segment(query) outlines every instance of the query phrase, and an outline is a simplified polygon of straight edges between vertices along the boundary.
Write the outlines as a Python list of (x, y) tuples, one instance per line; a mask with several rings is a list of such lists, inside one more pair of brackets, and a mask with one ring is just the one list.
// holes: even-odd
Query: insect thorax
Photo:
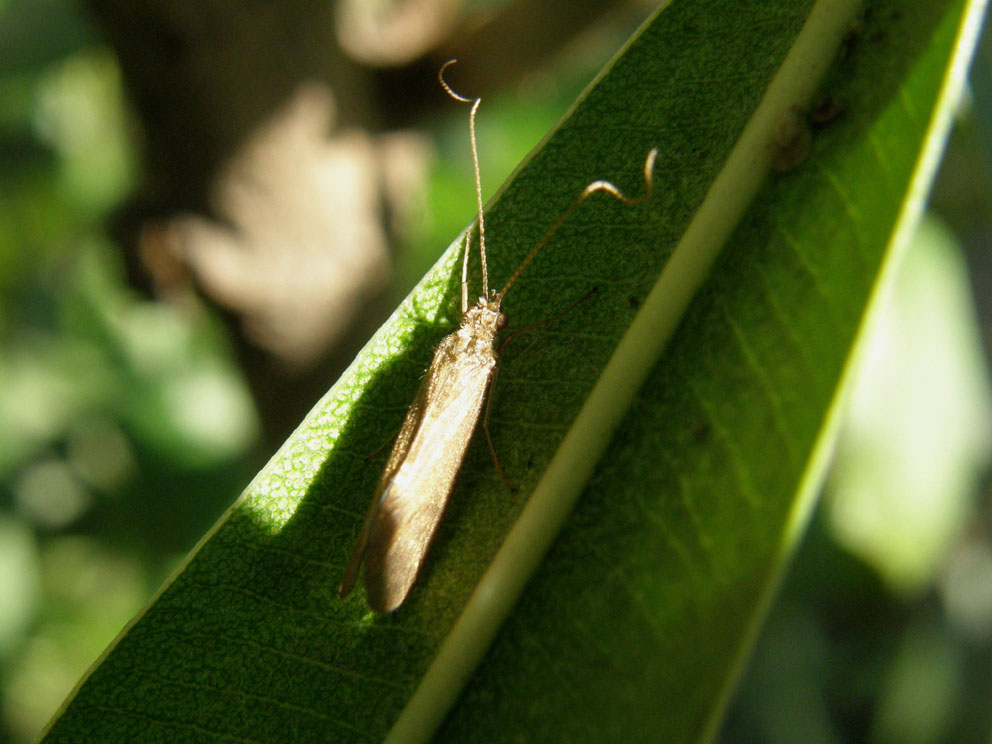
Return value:
[(459, 346), (463, 351), (471, 354), (491, 351), (496, 333), (505, 326), (505, 318), (501, 313), (499, 303), (480, 297), (476, 305), (469, 308), (457, 333), (459, 341)]

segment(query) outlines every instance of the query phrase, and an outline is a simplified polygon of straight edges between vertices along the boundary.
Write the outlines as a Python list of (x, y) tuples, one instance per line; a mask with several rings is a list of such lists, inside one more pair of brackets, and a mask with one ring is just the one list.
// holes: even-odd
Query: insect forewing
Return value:
[(435, 533), (479, 415), (491, 372), (496, 360), (493, 344), (497, 309), (480, 306), (471, 309), (460, 329), (442, 341), (406, 419), (379, 485), (374, 505), (348, 565), (339, 593), (346, 595), (355, 582), (363, 557), (368, 604), (376, 612), (391, 612), (403, 602), (416, 578)]

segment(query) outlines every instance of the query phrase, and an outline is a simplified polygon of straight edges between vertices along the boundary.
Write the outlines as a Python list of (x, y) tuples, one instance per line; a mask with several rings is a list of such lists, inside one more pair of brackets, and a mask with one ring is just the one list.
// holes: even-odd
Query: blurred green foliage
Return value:
[(135, 186), (138, 166), (117, 64), (73, 2), (0, 3), (0, 741), (31, 741), (76, 681), (237, 493), (253, 470), (249, 458), (257, 427), (248, 393), (231, 361), (220, 324), (201, 309), (169, 307), (138, 297), (126, 287), (120, 253), (105, 233), (104, 222)]

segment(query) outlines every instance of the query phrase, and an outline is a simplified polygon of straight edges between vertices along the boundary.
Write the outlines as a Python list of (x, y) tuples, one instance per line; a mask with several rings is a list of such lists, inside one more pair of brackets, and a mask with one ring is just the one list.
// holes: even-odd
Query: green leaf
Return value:
[[(496, 383), (490, 430), (503, 468), (520, 489), (512, 493), (497, 478), (482, 436), (471, 445), (428, 564), (405, 606), (389, 617), (370, 614), (359, 591), (343, 603), (334, 592), (385, 458), (366, 459), (397, 430), (435, 345), (457, 322), (459, 249), (450, 249), (143, 613), (96, 665), (52, 724), (44, 741), (375, 741), (393, 731), (397, 741), (425, 741), (443, 719), (438, 741), (695, 741), (711, 732), (818, 484), (851, 351), (887, 261), (920, 208), (974, 38), (957, 39), (962, 23), (974, 33), (980, 4), (873, 2), (861, 20), (850, 20), (850, 4), (703, 2), (672, 2), (647, 23), (494, 199), (486, 214), (491, 283), (498, 287), (587, 182), (604, 177), (637, 195), (645, 153), (658, 146), (657, 190), (649, 205), (631, 208), (600, 195), (583, 204), (507, 295), (504, 310), (517, 327), (549, 317), (595, 286), (599, 291), (576, 310), (507, 347)], [(801, 107), (819, 75), (817, 54), (841, 44), (821, 88), (843, 111), (812, 127), (808, 154), (794, 147), (806, 133)], [(762, 181), (768, 160), (788, 154), (791, 169)], [(522, 510), (536, 483), (547, 510)], [(803, 54), (788, 56), (805, 25)], [(709, 271), (709, 260), (728, 236), (727, 246)], [(494, 592), (473, 593), (483, 576)], [(678, 325), (660, 360), (660, 342)]]

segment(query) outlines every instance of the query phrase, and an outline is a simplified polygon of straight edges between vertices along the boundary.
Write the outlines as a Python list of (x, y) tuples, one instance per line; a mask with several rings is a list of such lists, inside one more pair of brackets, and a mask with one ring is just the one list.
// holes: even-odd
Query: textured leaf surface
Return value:
[[(581, 208), (508, 295), (504, 308), (515, 327), (548, 317), (596, 285), (599, 291), (578, 310), (512, 344), (501, 362), (490, 425), (502, 466), (521, 489), (511, 493), (498, 481), (481, 436), (472, 444), (425, 572), (402, 611), (387, 617), (370, 615), (359, 592), (343, 603), (333, 593), (385, 458), (365, 459), (397, 430), (435, 345), (457, 320), (459, 251), (450, 249), (174, 577), (93, 670), (52, 726), (45, 741), (327, 742), (381, 740), (410, 697), (615, 347), (709, 189), (804, 23), (812, 3), (685, 2), (675, 2), (644, 28), (496, 198), (487, 213), (491, 283), (497, 286), (588, 181), (607, 177), (636, 194), (645, 153), (659, 146), (658, 194), (642, 209), (595, 198)], [(822, 85), (843, 110), (813, 131), (808, 156), (766, 183), (620, 428), (559, 539), (438, 735), (440, 741), (685, 741), (698, 739), (712, 724), (787, 550), (801, 486), (881, 268), (932, 118), (965, 4), (874, 2)]]

